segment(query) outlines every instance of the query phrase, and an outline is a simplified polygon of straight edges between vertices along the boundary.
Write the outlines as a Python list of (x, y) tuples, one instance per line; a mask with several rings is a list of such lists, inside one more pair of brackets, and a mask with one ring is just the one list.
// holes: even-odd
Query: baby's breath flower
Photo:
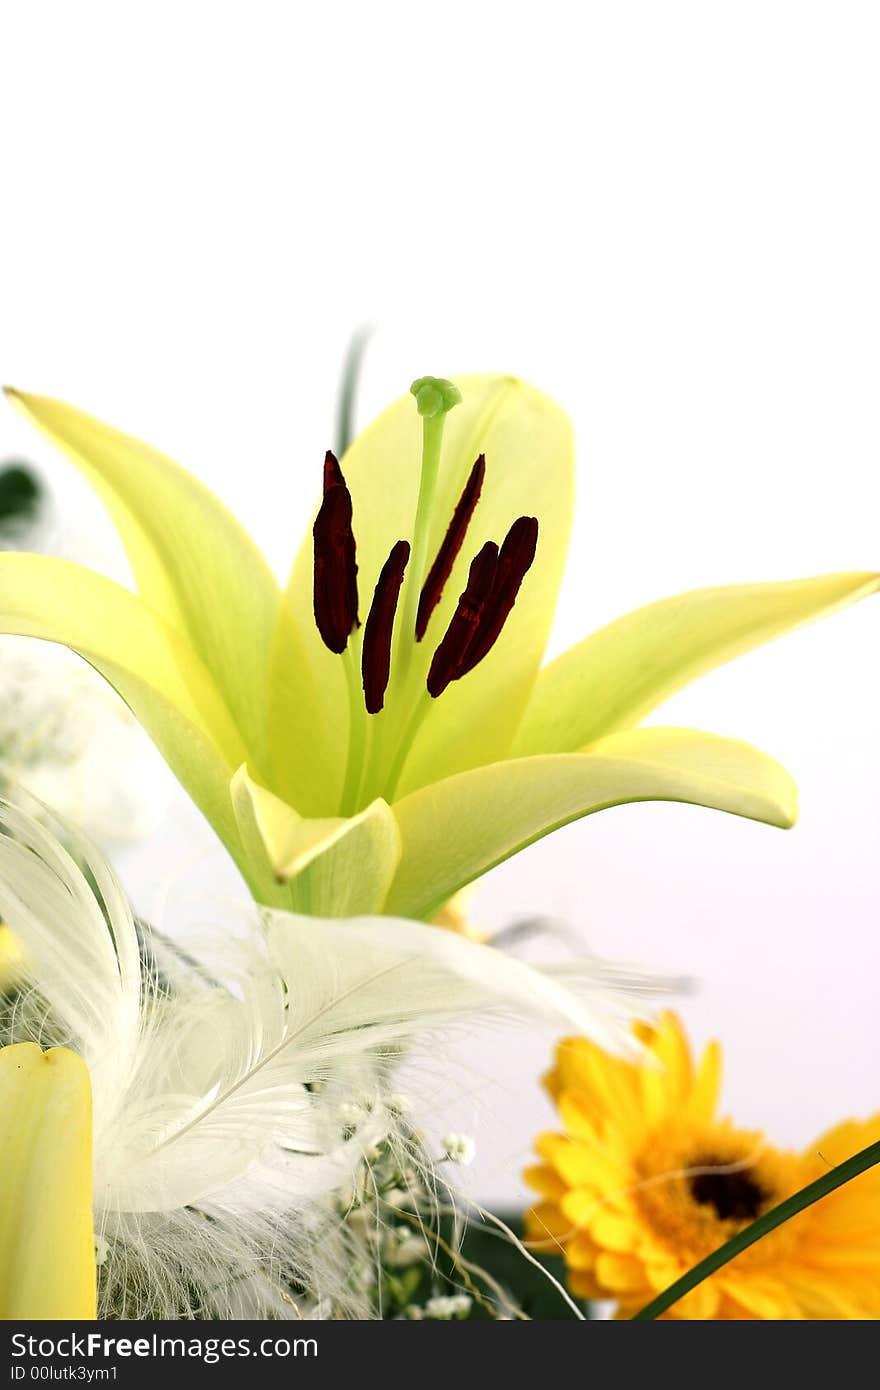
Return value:
[(473, 1161), (476, 1151), (475, 1141), (469, 1136), (455, 1132), (446, 1135), (442, 1141), (445, 1158), (460, 1166), (469, 1166)]
[(471, 1308), (472, 1300), (468, 1294), (457, 1294), (445, 1296), (435, 1296), (427, 1301), (424, 1312), (426, 1317), (435, 1320), (458, 1320), (466, 1318)]
[(400, 1210), (414, 1205), (414, 1194), (399, 1187), (393, 1187), (384, 1194), (383, 1200), (388, 1207)]
[(344, 1129), (355, 1129), (363, 1121), (365, 1114), (363, 1107), (356, 1103), (352, 1102), (344, 1102), (339, 1107), (339, 1120)]
[(395, 1093), (388, 1097), (387, 1105), (389, 1109), (401, 1117), (410, 1114), (413, 1108), (411, 1099), (404, 1094), (399, 1093)]
[(426, 1241), (417, 1233), (407, 1230), (404, 1238), (399, 1238), (396, 1244), (387, 1251), (387, 1263), (394, 1268), (406, 1268), (424, 1259), (427, 1253)]

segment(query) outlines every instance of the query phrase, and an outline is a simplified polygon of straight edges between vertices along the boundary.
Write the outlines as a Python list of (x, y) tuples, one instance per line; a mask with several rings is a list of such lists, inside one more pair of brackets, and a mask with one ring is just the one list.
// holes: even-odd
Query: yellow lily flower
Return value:
[(787, 828), (797, 815), (795, 785), (778, 763), (746, 744), (691, 730), (633, 727), (662, 701), (700, 674), (784, 632), (875, 590), (879, 576), (862, 573), (696, 591), (636, 610), (540, 670), (562, 573), (572, 508), (573, 442), (569, 419), (547, 396), (508, 376), (474, 376), (453, 385), (425, 378), (393, 405), (356, 439), (339, 464), (327, 455), (324, 499), (283, 594), (251, 539), (203, 485), (154, 449), (60, 402), (11, 392), (12, 399), (69, 454), (100, 493), (128, 550), (138, 594), (62, 559), (25, 554), (0, 555), (0, 630), (67, 644), (103, 673), (126, 700), (230, 851), (258, 901), (325, 915), (381, 912), (430, 919), (459, 889), (546, 833), (581, 816), (621, 803), (654, 799), (696, 803)]
[(91, 1100), (89, 1073), (81, 1057), (63, 1047), (43, 1051), (33, 1042), (0, 1048), (0, 1320), (79, 1320), (96, 1318), (96, 1278), (92, 1211)]

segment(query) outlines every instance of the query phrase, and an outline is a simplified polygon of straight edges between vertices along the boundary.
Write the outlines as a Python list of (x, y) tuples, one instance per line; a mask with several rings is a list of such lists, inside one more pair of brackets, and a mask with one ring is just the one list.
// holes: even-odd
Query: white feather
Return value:
[[(537, 1018), (568, 1030), (623, 1042), (621, 984), (598, 963), (586, 963), (572, 981), (571, 970), (541, 972), (499, 952), (422, 924), (386, 918), (323, 920), (254, 909), (249, 935), (223, 945), (221, 970), (182, 967), (172, 952), (155, 951), (171, 987), (143, 965), (133, 917), (111, 869), (79, 836), (65, 831), (68, 849), (22, 811), (0, 802), (0, 911), (23, 945), (34, 983), (91, 1069), (95, 1102), (95, 1198), (97, 1221), (110, 1250), (104, 1275), (105, 1309), (170, 1317), (202, 1312), (231, 1317), (246, 1287), (252, 1315), (260, 1287), (273, 1308), (286, 1281), (301, 1277), (317, 1288), (333, 1276), (327, 1265), (344, 1264), (326, 1196), (344, 1186), (369, 1144), (394, 1135), (395, 1114), (385, 1103), (396, 1058), (435, 1044), (438, 1035), (472, 1015)], [(360, 1106), (364, 1123), (343, 1138), (341, 1105)]]

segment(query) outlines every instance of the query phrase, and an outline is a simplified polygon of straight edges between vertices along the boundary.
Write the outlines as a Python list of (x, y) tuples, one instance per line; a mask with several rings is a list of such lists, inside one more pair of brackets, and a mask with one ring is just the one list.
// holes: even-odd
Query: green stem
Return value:
[(383, 782), (382, 767), (384, 759), (385, 741), (388, 713), (386, 708), (368, 717), (368, 726), (367, 745), (363, 775), (359, 783), (357, 798), (359, 807), (366, 807), (376, 796), (381, 794)]
[(706, 1279), (760, 1239), (814, 1203), (880, 1162), (880, 1141), (877, 1141), (823, 1175), (760, 1217), (695, 1266), (634, 1315), (633, 1320), (653, 1320)]
[(433, 698), (425, 688), (414, 704), (411, 714), (395, 751), (390, 768), (384, 780), (384, 797), (390, 802), (393, 798), (411, 748)]
[(363, 356), (372, 331), (371, 325), (362, 325), (354, 333), (349, 343), (343, 368), (337, 410), (337, 418), (335, 438), (335, 448), (338, 456), (342, 457), (352, 441), (354, 430), (354, 416), (356, 397), (361, 371)]
[(363, 768), (366, 715), (359, 668), (360, 644), (357, 636), (353, 634), (342, 656), (349, 701), (349, 735), (345, 775), (341, 803), (341, 815), (351, 816), (357, 809), (357, 796)]

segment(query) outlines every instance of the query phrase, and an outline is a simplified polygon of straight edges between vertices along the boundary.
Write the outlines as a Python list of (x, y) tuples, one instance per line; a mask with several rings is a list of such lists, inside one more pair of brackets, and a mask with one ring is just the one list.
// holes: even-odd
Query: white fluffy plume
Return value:
[[(491, 949), (428, 926), (389, 918), (322, 920), (254, 909), (250, 931), (196, 961), (139, 932), (119, 883), (100, 855), (75, 834), (64, 831), (65, 849), (47, 829), (21, 810), (0, 801), (0, 912), (23, 946), (33, 992), (14, 1011), (5, 1037), (35, 1036), (74, 1047), (87, 1061), (93, 1085), (96, 1230), (104, 1260), (101, 1279), (103, 1311), (130, 1317), (291, 1316), (289, 1289), (296, 1285), (338, 1298), (344, 1294), (344, 1237), (330, 1198), (346, 1184), (370, 1143), (394, 1139), (397, 1112), (385, 1102), (396, 1057), (416, 1053), (464, 1018), (479, 1015), (541, 1018), (563, 1029), (623, 1043), (633, 1003), (624, 983), (596, 961), (578, 970), (539, 971)], [(353, 1132), (339, 1118), (353, 1104), (365, 1118)]]

